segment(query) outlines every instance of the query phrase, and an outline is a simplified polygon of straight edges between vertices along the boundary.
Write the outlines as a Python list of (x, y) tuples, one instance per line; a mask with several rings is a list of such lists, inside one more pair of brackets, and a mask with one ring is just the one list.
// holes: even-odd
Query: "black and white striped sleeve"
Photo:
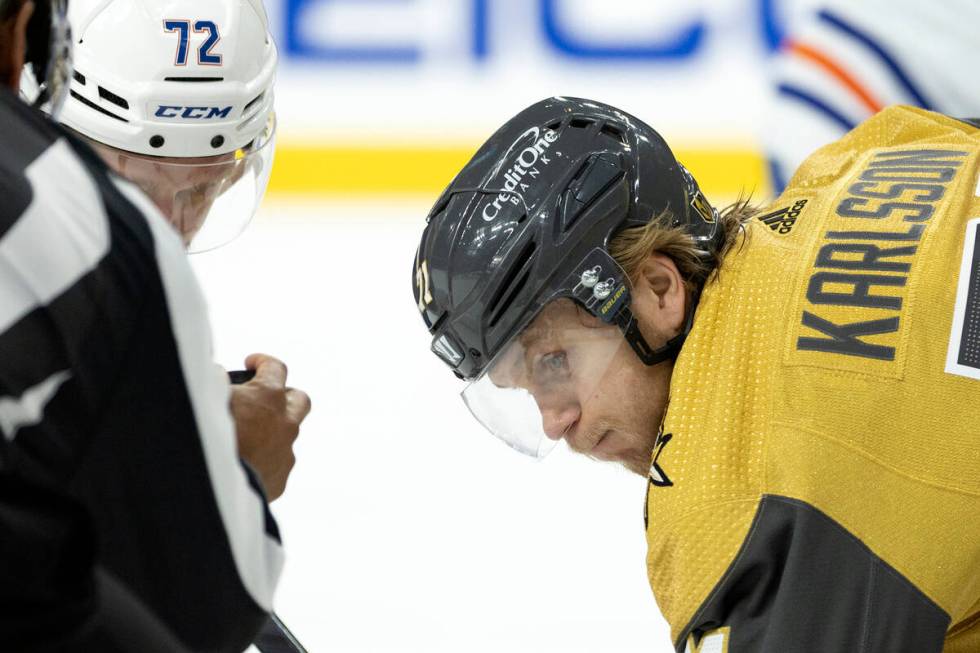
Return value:
[[(15, 475), (61, 491), (88, 512), (97, 562), (128, 588), (193, 650), (243, 650), (266, 617), (282, 565), (282, 551), (277, 529), (257, 481), (238, 459), (234, 429), (228, 407), (229, 385), (223, 372), (211, 362), (210, 335), (204, 302), (177, 235), (134, 187), (111, 177), (88, 149), (48, 126), (36, 129), (0, 129), (0, 242), (0, 474)], [(0, 521), (5, 516), (0, 494)]]

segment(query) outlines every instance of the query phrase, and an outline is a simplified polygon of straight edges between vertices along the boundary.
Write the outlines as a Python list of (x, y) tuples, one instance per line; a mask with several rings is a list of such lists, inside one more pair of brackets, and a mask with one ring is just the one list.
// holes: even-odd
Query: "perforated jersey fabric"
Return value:
[[(728, 653), (780, 650), (771, 642), (794, 640), (781, 620), (799, 630), (799, 645), (782, 650), (826, 652), (819, 632), (854, 632), (855, 651), (980, 651), (980, 364), (970, 356), (980, 303), (980, 226), (969, 221), (980, 218), (980, 129), (922, 109), (895, 106), (880, 112), (838, 141), (817, 151), (801, 166), (783, 194), (754, 220), (703, 293), (692, 331), (676, 363), (662, 432), (671, 436), (656, 455), (657, 467), (670, 481), (647, 486), (648, 572), (654, 595), (669, 624), (678, 651), (708, 650), (723, 640)], [(835, 596), (808, 594), (802, 586), (838, 573), (834, 555), (866, 558), (871, 580), (886, 575), (900, 588), (878, 584), (885, 597), (857, 601), (871, 606), (865, 616), (834, 609), (873, 584), (850, 576), (832, 584)], [(918, 632), (939, 632), (936, 648), (894, 648), (907, 638), (888, 616), (928, 614)], [(776, 502), (787, 510), (764, 513), (762, 506)], [(852, 554), (829, 542), (854, 542)], [(752, 599), (765, 577), (772, 588)], [(776, 513), (783, 515), (779, 528), (767, 528)], [(962, 259), (976, 247), (976, 261)]]

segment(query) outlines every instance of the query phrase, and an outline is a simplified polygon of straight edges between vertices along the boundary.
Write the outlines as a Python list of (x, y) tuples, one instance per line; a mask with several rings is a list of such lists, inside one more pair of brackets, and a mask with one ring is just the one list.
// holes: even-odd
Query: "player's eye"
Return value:
[(570, 375), (567, 352), (563, 351), (554, 351), (540, 357), (536, 362), (534, 368), (534, 376), (536, 383), (546, 387), (555, 385), (567, 380)]

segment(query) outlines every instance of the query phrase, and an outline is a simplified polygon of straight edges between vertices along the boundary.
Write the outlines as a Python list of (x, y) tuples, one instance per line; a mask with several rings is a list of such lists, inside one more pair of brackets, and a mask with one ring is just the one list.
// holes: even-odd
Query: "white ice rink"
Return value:
[(669, 635), (647, 585), (642, 514), (646, 481), (616, 468), (576, 457), (560, 447), (543, 464), (528, 460), (493, 439), (469, 415), (459, 397), (460, 383), (428, 350), (429, 338), (412, 300), (411, 265), (430, 199), (378, 202), (285, 203), (272, 198), (243, 237), (222, 250), (192, 257), (211, 304), (217, 361), (236, 370), (246, 355), (257, 350), (283, 358), (290, 367), (290, 384), (310, 392), (314, 407), (296, 447), (298, 461), (284, 497), (273, 505), (285, 538), (287, 565), (277, 598), (277, 610), (311, 652), (378, 653), (669, 653)]

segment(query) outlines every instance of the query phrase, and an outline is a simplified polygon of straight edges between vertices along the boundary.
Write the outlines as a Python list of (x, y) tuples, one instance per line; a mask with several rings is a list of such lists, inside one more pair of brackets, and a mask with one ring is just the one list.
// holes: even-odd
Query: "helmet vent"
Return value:
[(163, 81), (176, 82), (194, 82), (203, 83), (224, 81), (224, 77), (165, 77)]
[(613, 139), (622, 144), (627, 145), (623, 131), (619, 128), (611, 124), (604, 124), (600, 130), (601, 133)]
[(502, 283), (494, 299), (490, 304), (489, 309), (491, 315), (488, 326), (492, 328), (496, 325), (509, 308), (517, 296), (526, 284), (530, 275), (532, 258), (536, 250), (536, 244), (532, 239), (524, 248), (511, 266), (507, 276)]
[(554, 131), (558, 130), (561, 125), (561, 120), (557, 120), (545, 126), (547, 127), (545, 128)]
[(109, 91), (103, 87), (99, 86), (98, 89), (100, 98), (112, 103), (122, 108), (127, 110), (130, 108), (127, 100)]
[(592, 120), (581, 118), (573, 118), (568, 125), (572, 128), (585, 129), (595, 124)]
[(86, 77), (77, 70), (73, 71), (73, 76), (76, 81), (83, 86), (86, 85)]
[(252, 108), (264, 98), (265, 93), (264, 91), (261, 93), (247, 104), (246, 105), (243, 111), (243, 115), (248, 113), (251, 108)]
[(127, 123), (130, 122), (126, 119), (114, 114), (91, 101), (79, 94), (74, 90), (70, 90), (70, 96), (92, 109), (102, 114), (119, 121)]

